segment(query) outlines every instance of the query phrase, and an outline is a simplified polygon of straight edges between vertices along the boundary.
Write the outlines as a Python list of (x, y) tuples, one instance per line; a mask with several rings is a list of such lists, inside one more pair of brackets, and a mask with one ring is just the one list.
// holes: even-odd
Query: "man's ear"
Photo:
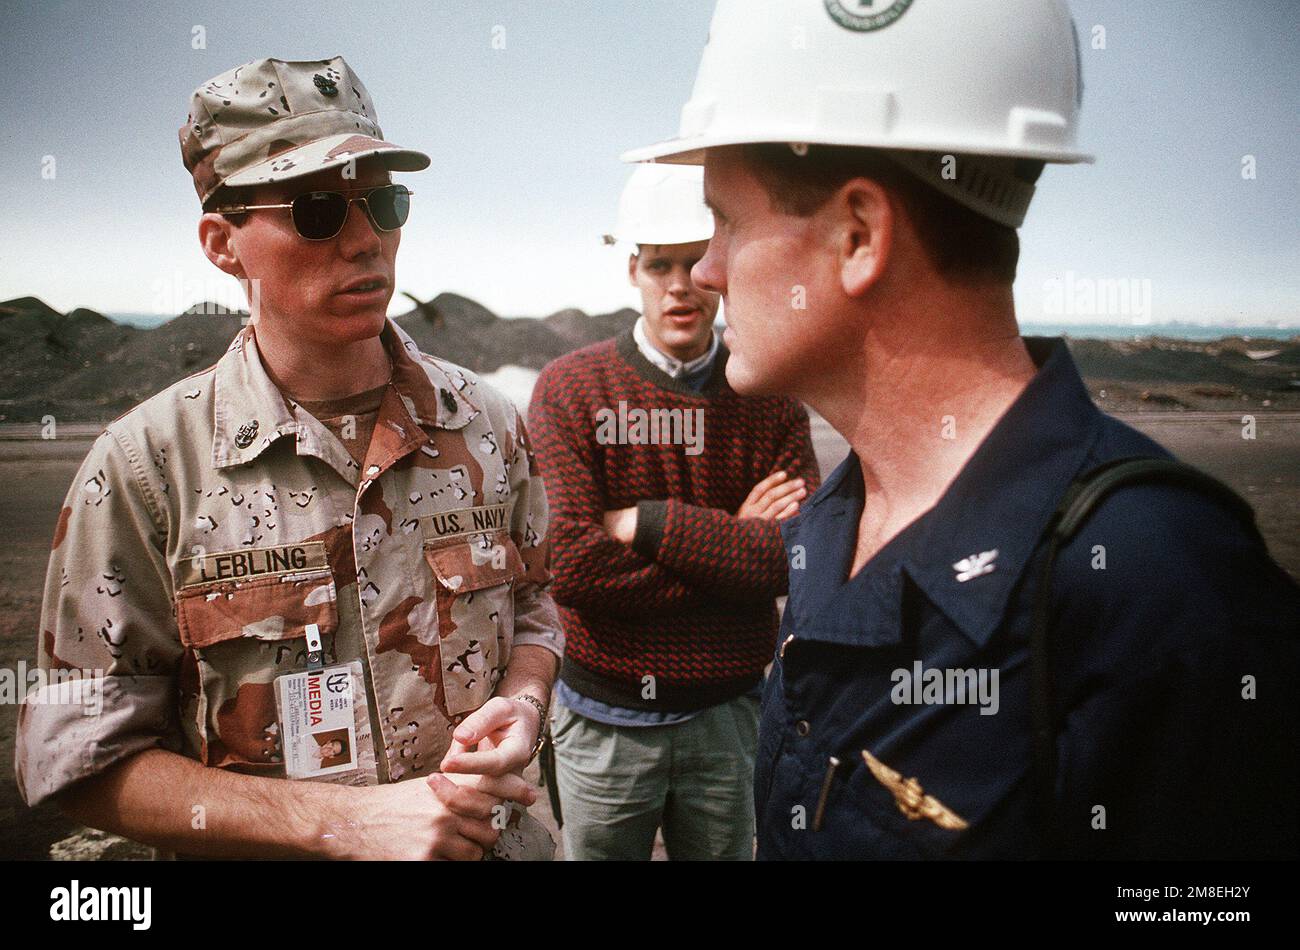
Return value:
[(205, 213), (200, 218), (198, 231), (200, 243), (206, 256), (214, 265), (225, 273), (238, 278), (247, 278), (238, 256), (234, 241), (237, 228), (221, 214)]
[(628, 266), (629, 284), (634, 287), (638, 286), (636, 278), (636, 271), (639, 259), (639, 246), (638, 251), (629, 255)]
[(887, 191), (872, 179), (857, 178), (845, 183), (829, 207), (838, 217), (836, 223), (841, 285), (849, 297), (859, 297), (880, 280), (892, 249), (897, 221), (894, 206)]

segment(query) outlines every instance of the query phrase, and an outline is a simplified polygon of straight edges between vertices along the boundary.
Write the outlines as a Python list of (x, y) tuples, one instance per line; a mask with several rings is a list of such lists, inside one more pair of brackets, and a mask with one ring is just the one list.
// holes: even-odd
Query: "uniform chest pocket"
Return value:
[(453, 717), (477, 709), (490, 697), (508, 662), (514, 629), (514, 584), (525, 569), (516, 546), (505, 529), (465, 537), (426, 543), (424, 553), (435, 579), (436, 617), (442, 681), (447, 712)]
[(335, 583), (329, 568), (189, 585), (178, 592), (175, 605), (180, 641), (192, 653), (197, 674), (197, 702), (193, 724), (204, 764), (253, 771), (275, 771), (282, 766), (273, 682), (278, 675), (303, 669), (306, 662), (305, 626), (313, 623), (319, 626), (326, 663), (337, 660), (335, 642), (338, 624)]

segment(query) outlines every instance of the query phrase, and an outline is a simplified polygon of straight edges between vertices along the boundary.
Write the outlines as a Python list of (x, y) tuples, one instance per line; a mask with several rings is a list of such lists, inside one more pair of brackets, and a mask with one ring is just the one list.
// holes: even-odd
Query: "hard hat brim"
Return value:
[(712, 240), (712, 228), (706, 232), (702, 230), (690, 231), (666, 231), (662, 232), (648, 231), (639, 232), (635, 235), (620, 233), (606, 234), (601, 237), (609, 244), (668, 246), (692, 244)]
[(1034, 159), (1052, 163), (1067, 164), (1094, 163), (1095, 155), (1075, 149), (1012, 147), (1005, 144), (972, 142), (958, 147), (948, 140), (942, 143), (918, 140), (889, 139), (867, 136), (818, 136), (803, 139), (789, 130), (771, 130), (771, 134), (754, 133), (738, 134), (719, 134), (671, 138), (649, 146), (626, 151), (620, 155), (621, 161), (628, 163), (659, 162), (673, 164), (700, 165), (704, 163), (704, 154), (707, 149), (727, 146), (776, 142), (797, 142), (820, 145), (973, 154)]

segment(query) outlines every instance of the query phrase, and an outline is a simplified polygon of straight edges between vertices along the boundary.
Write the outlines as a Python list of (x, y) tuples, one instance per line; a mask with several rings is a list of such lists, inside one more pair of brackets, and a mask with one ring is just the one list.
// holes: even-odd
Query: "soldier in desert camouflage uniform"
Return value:
[[(186, 854), (437, 857), (534, 856), (551, 841), (515, 802), (536, 800), (520, 774), (536, 748), (563, 639), (550, 595), (546, 499), (523, 424), (513, 404), (468, 371), (425, 354), (386, 316), (398, 236), (388, 172), (424, 168), (429, 158), (383, 141), (369, 96), (343, 59), (303, 63), (262, 60), (231, 71), (198, 88), (180, 141), (205, 210), (199, 236), (215, 265), (255, 286), (251, 319), (216, 365), (171, 386), (110, 424), (91, 449), (60, 513), (45, 591), (39, 657), (43, 669), (104, 671), (94, 714), (67, 700), (67, 684), (41, 686), (21, 709), (17, 759), (18, 785), (32, 805), (52, 796), (77, 819)], [(356, 766), (323, 782), (266, 782), (287, 775), (274, 682), (306, 667), (313, 623), (326, 667), (350, 666), (353, 681)], [(331, 237), (326, 213), (282, 206), (313, 187), (351, 196)]]

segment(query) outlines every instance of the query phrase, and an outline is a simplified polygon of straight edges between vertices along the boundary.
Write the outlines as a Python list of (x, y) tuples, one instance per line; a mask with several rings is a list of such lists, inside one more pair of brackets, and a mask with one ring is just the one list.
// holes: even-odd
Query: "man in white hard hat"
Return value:
[(720, 0), (679, 138), (625, 155), (626, 160), (701, 163), (717, 231), (693, 278), (726, 302), (727, 381), (742, 394), (792, 393), (821, 413), (848, 441), (853, 452), (783, 530), (792, 572), (780, 646), (765, 692), (755, 781), (759, 858), (1130, 857), (1295, 856), (1297, 588), (1271, 559), (1239, 499), (1094, 406), (1063, 342), (1020, 338), (1012, 298), (1020, 226), (1043, 164), (1086, 161), (1075, 142), (1081, 81), (1076, 35), (1062, 0), (890, 0), (867, 7), (842, 0)]
[(705, 252), (712, 228), (698, 167), (646, 166), (634, 172), (621, 197), (615, 239), (636, 245), (628, 261), (629, 280), (641, 293), (642, 315), (630, 332), (551, 362), (537, 381), (529, 416), (551, 504), (556, 596), (569, 645), (556, 695), (555, 746), (566, 858), (649, 860), (660, 827), (670, 859), (749, 859), (753, 853), (752, 780), (758, 716), (757, 688), (778, 631), (774, 599), (785, 592), (786, 572), (778, 525), (819, 482), (805, 409), (787, 396), (737, 396), (724, 379), (727, 355), (713, 328), (719, 297), (692, 284), (690, 272)]

